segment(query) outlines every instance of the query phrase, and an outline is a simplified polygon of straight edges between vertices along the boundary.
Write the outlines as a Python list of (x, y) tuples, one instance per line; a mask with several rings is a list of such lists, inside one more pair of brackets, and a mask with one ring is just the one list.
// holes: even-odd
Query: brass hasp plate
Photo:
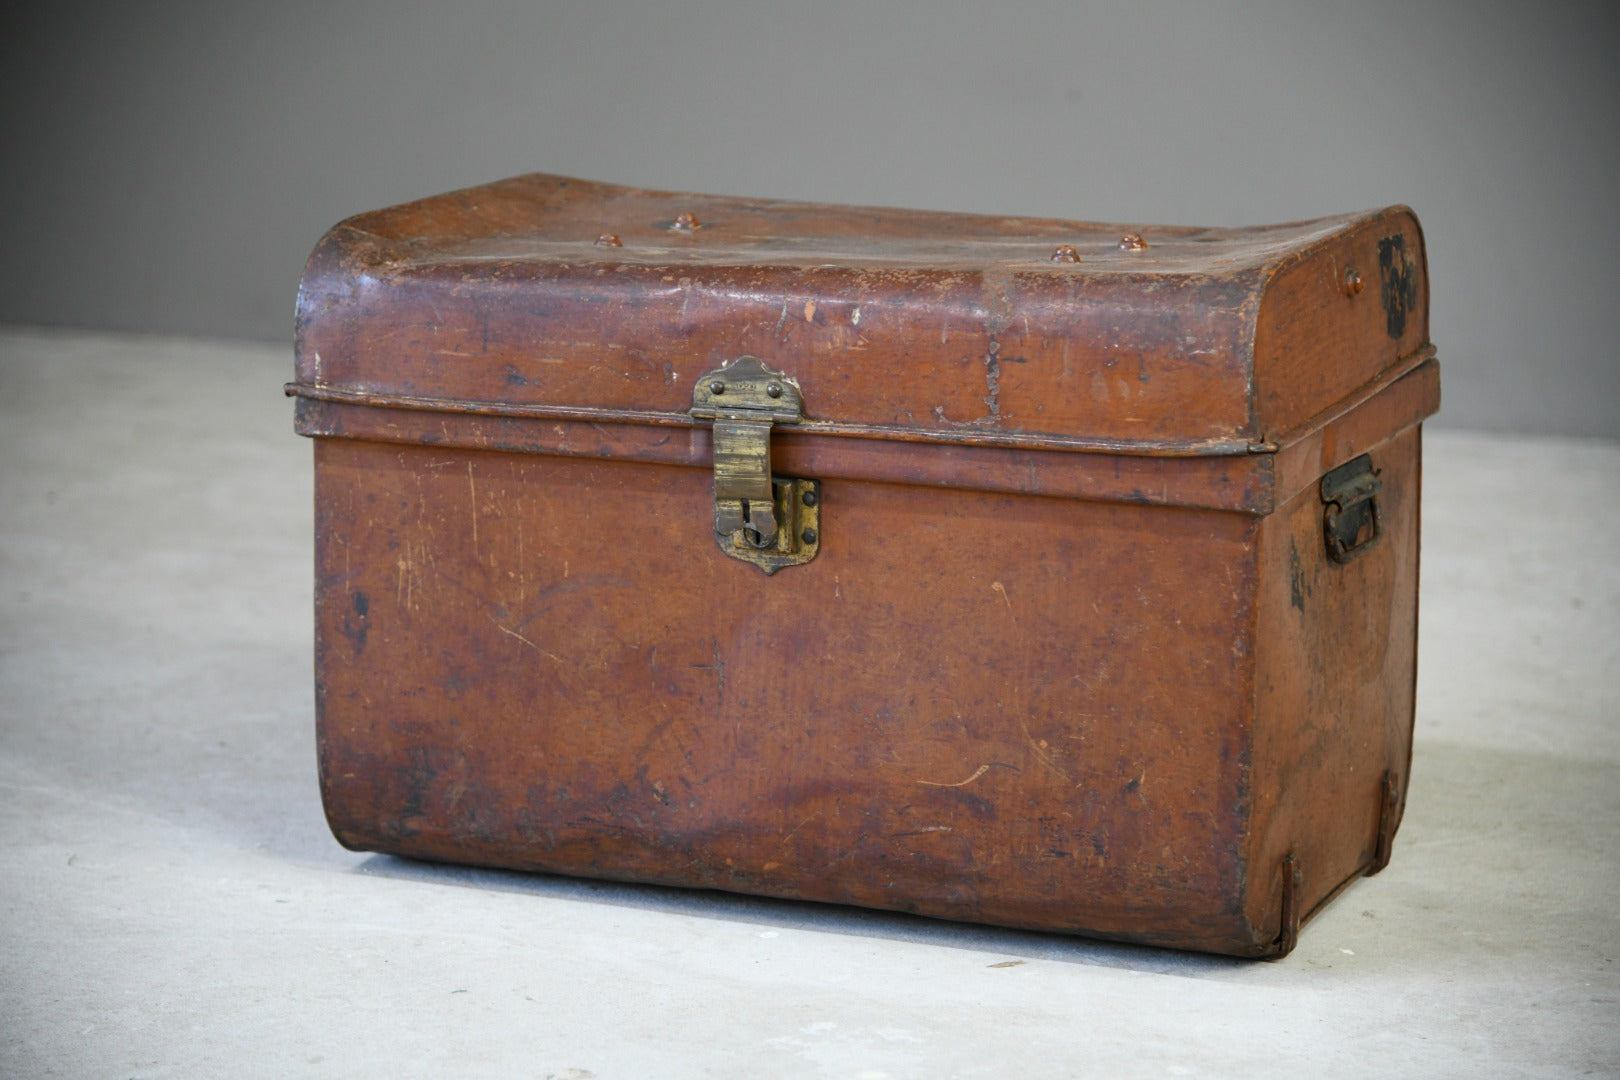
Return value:
[(774, 424), (797, 424), (803, 416), (803, 395), (796, 381), (755, 356), (743, 356), (699, 378), (694, 389), (691, 416), (713, 422), (714, 534), (718, 547), (729, 556), (759, 567), (768, 575), (785, 566), (804, 564), (814, 558), (820, 545), (820, 490), (818, 481), (773, 476), (770, 463), (770, 435)]

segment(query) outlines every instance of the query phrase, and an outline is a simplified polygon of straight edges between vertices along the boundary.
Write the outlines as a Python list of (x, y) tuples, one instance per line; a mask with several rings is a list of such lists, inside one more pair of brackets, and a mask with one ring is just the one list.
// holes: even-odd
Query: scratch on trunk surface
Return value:
[(542, 648), (522, 634), (503, 625), (491, 617), (492, 621), (500, 631), (514, 638), (544, 656), (558, 663), (567, 663), (562, 658)]
[(1078, 786), (1077, 782), (1065, 771), (1045, 752), (1046, 743), (1035, 740), (1029, 730), (1027, 724), (1021, 724), (1028, 745), (1037, 758), (1051, 771), (1065, 780)]
[(991, 763), (981, 764), (967, 779), (952, 783), (937, 782), (925, 780), (917, 780), (916, 782), (921, 785), (935, 787), (952, 788), (963, 787), (982, 777), (991, 767)]
[(801, 821), (781, 839), (778, 846), (778, 850), (785, 847), (800, 830), (819, 815), (812, 814)]
[(473, 472), (473, 465), (470, 460), (467, 464), (467, 473), (469, 488), (469, 497), (471, 506), (472, 546), (476, 558), (478, 542), (478, 512), (476, 496), (476, 489)]

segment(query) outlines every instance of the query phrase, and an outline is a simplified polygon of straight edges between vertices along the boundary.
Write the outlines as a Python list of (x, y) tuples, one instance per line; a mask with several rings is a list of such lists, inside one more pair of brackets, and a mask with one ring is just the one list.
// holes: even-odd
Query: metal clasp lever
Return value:
[(763, 550), (775, 543), (778, 528), (770, 471), (769, 440), (772, 422), (725, 420), (716, 419), (713, 429), (716, 516), (715, 533), (729, 535), (741, 530), (751, 546)]

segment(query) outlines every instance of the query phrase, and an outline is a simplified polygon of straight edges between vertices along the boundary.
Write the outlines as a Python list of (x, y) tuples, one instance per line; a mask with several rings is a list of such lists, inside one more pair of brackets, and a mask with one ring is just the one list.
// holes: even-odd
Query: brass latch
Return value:
[(770, 434), (774, 424), (798, 424), (803, 412), (802, 392), (795, 381), (753, 356), (743, 356), (699, 379), (693, 393), (692, 417), (713, 420), (715, 520), (714, 531), (717, 544), (728, 556), (756, 565), (769, 575), (784, 566), (803, 564), (814, 558), (820, 546), (818, 481), (772, 476), (770, 462)]

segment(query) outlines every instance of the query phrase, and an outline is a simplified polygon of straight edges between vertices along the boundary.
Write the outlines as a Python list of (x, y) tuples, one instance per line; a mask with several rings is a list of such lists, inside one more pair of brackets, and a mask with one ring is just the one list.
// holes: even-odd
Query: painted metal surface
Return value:
[[(1259, 957), (1287, 951), (1304, 919), (1350, 879), (1385, 862), (1408, 776), (1415, 660), (1419, 424), (1439, 404), (1417, 221), (1404, 209), (1259, 230), (1194, 230), (924, 214), (655, 193), (528, 176), (355, 218), (335, 228), (313, 254), (300, 296), (297, 426), (317, 439), (317, 697), (322, 790), (333, 831), (347, 845), (426, 858), (840, 902)], [(767, 473), (815, 482), (816, 558), (769, 578), (718, 547), (714, 436), (689, 410), (703, 378), (749, 354), (803, 388), (804, 420), (769, 434)], [(1321, 476), (1363, 453), (1377, 467), (1379, 539), (1342, 565), (1327, 550)], [(1380, 291), (1346, 289), (1346, 266), (1382, 267), (1391, 263)]]

